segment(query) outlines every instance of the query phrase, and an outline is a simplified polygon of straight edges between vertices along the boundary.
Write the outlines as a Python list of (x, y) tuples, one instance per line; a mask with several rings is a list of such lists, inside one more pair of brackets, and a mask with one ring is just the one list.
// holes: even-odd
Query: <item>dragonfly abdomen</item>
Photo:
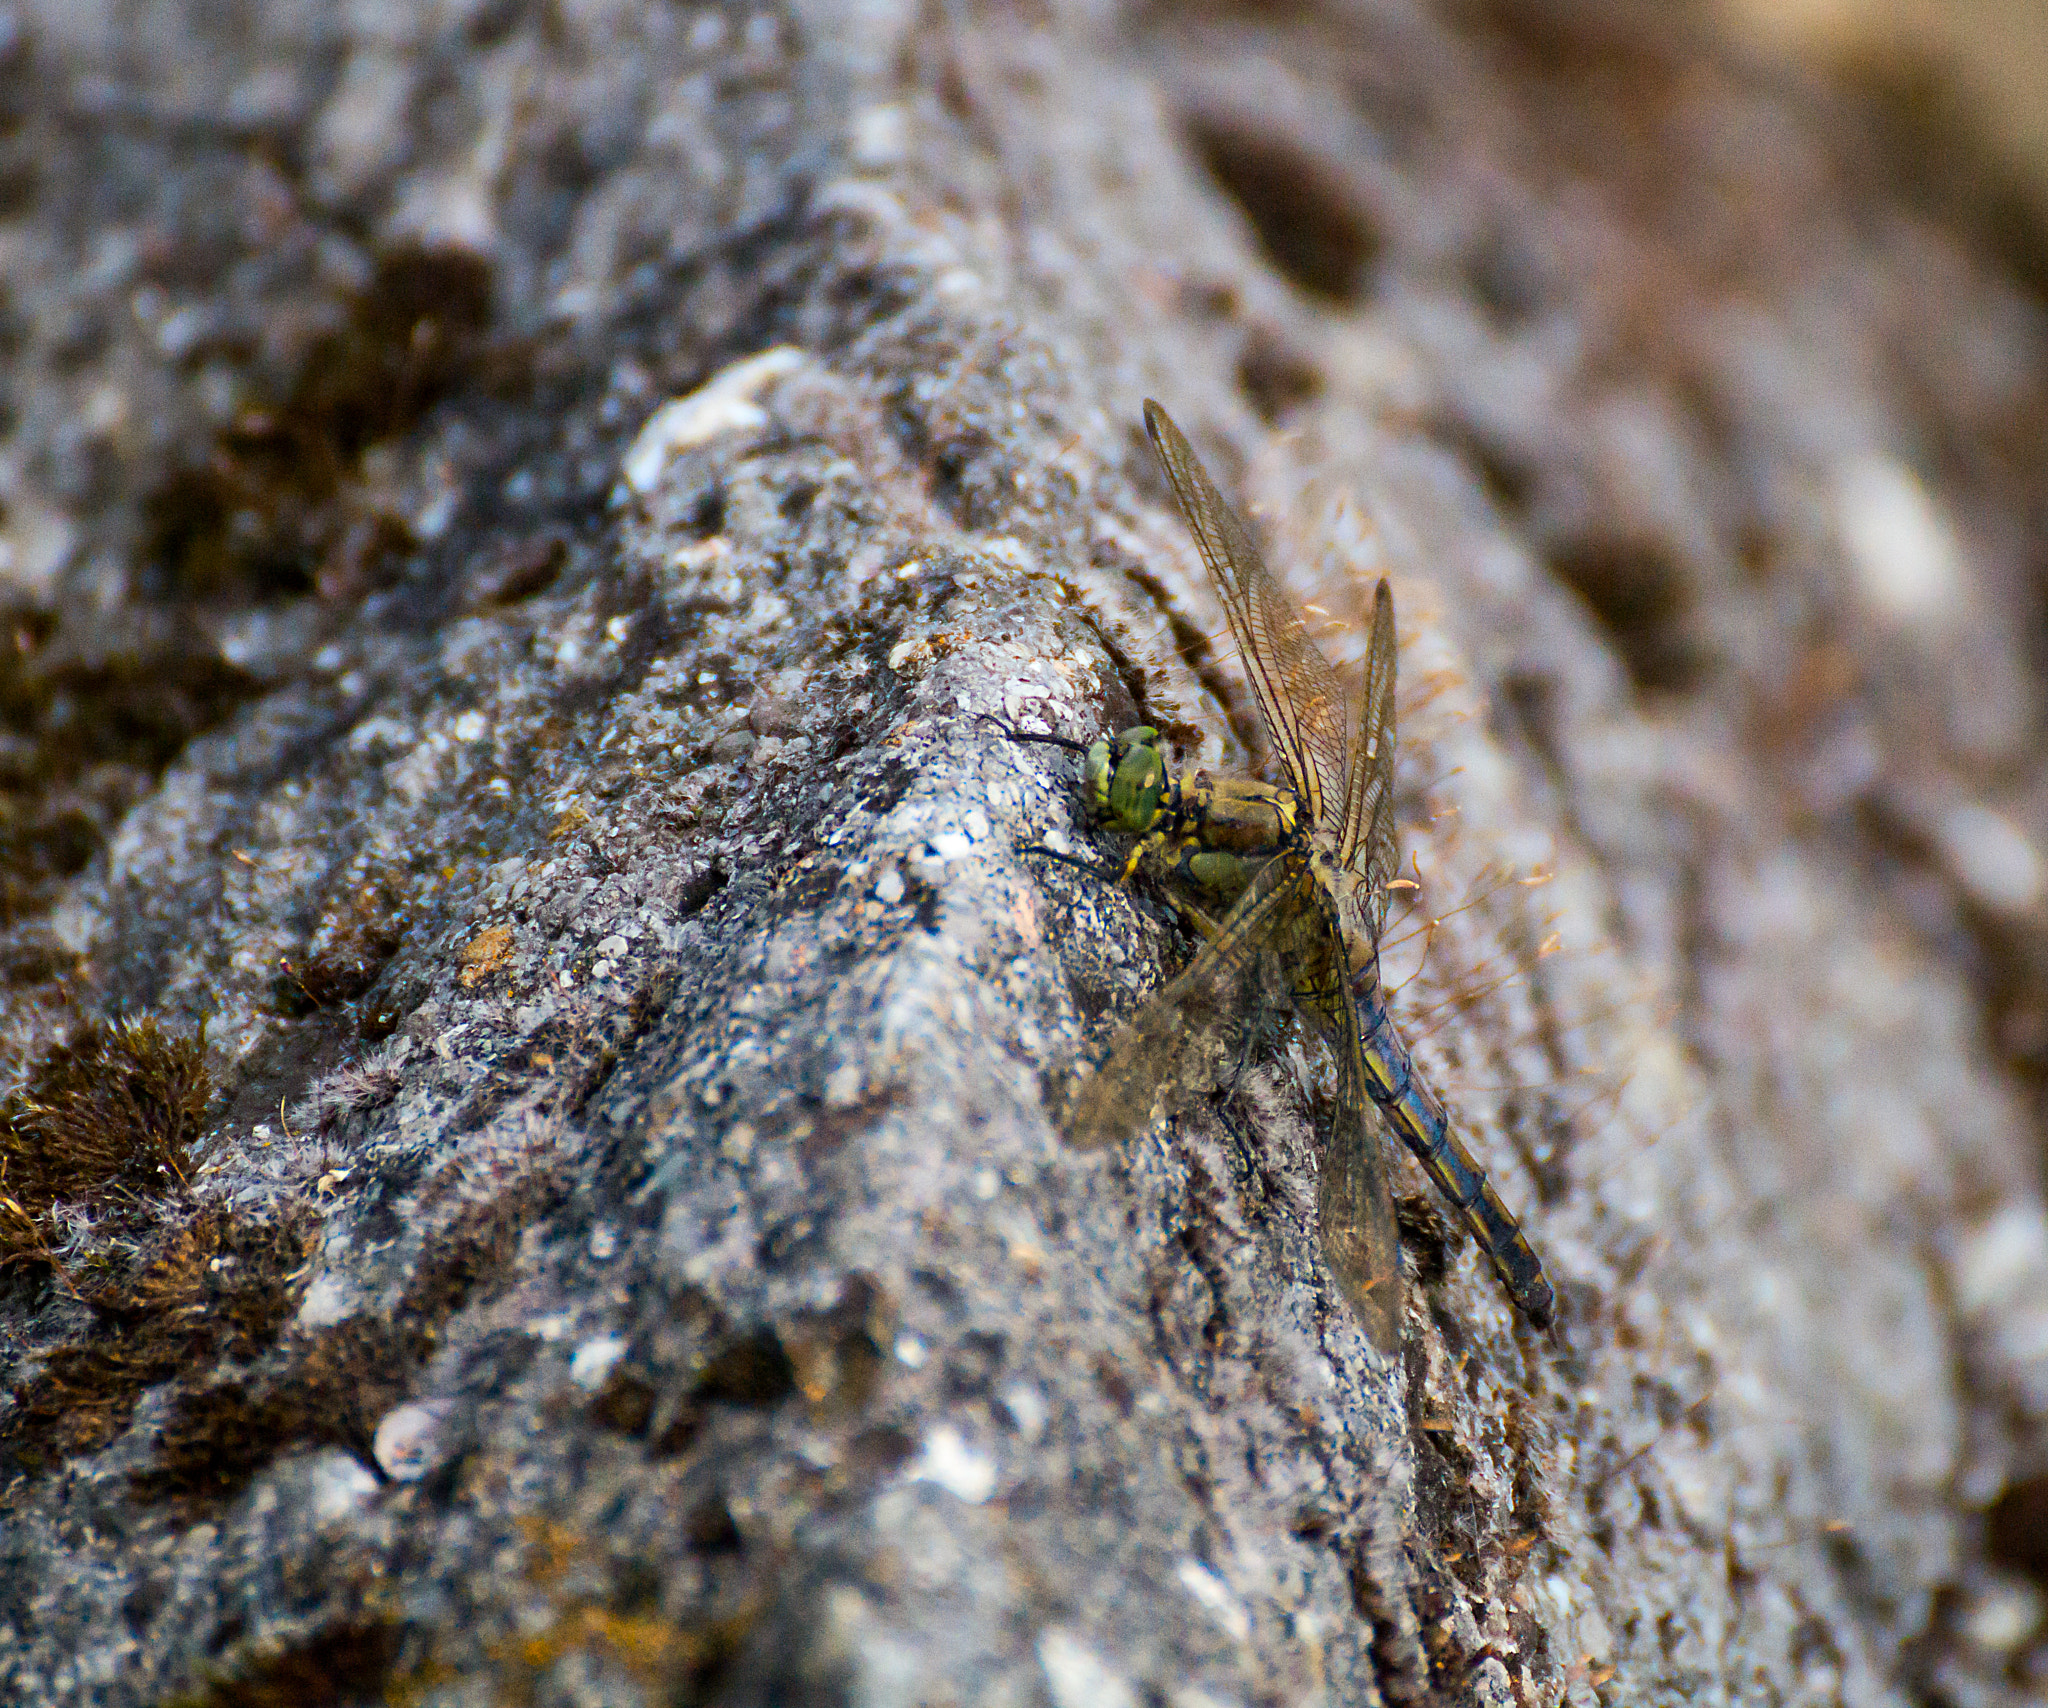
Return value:
[(1491, 1261), (1517, 1307), (1539, 1328), (1549, 1326), (1555, 1296), (1536, 1254), (1514, 1218), (1451, 1127), (1446, 1112), (1415, 1071), (1409, 1052), (1396, 1030), (1375, 977), (1372, 987), (1360, 995), (1354, 988), (1369, 1095), (1443, 1195), (1454, 1206)]

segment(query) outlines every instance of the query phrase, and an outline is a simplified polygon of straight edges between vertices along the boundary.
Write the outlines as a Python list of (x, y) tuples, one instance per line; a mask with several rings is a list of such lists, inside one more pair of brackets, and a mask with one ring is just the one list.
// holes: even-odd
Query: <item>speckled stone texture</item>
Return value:
[[(2048, 327), (1993, 254), (1903, 203), (1854, 107), (1647, 14), (1584, 5), (1270, 8), (572, 4), (49, 4), (0, 28), (0, 553), (4, 1038), (18, 1080), (108, 1015), (204, 1034), (214, 1092), (189, 1179), (50, 1205), (0, 1275), (0, 1698), (11, 1704), (1019, 1704), (1111, 1708), (1393, 1703), (2024, 1702), (2048, 1682), (2048, 1227), (2040, 1197), (2048, 905), (2042, 562)], [(1001, 726), (1085, 737), (1148, 717), (1211, 765), (1265, 760), (1237, 661), (1137, 425), (1145, 395), (1171, 407), (1355, 672), (1375, 575), (1393, 575), (1402, 625), (1401, 827), (1415, 886), (1389, 935), (1397, 1017), (1558, 1283), (1558, 1330), (1532, 1334), (1403, 1159), (1407, 1332), (1397, 1368), (1368, 1349), (1312, 1235), (1330, 1067), (1293, 1026), (1271, 1031), (1204, 1108), (1107, 1157), (1067, 1149), (1046, 1114), (1063, 1076), (1189, 949), (1158, 900), (1026, 850), (1113, 855), (1077, 817), (1072, 759)]]

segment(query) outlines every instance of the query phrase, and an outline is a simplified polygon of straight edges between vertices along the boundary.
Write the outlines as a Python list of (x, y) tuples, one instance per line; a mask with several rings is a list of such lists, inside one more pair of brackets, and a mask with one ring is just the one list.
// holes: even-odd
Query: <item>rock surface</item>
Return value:
[[(0, 1136), (49, 1158), (56, 1111), (143, 1108), (157, 1060), (112, 1015), (204, 1037), (214, 1088), (203, 1139), (119, 1193), (45, 1190), (0, 1229), (0, 1691), (9, 1702), (1053, 1703), (2023, 1701), (2047, 1678), (2048, 1230), (2039, 1188), (2048, 822), (2040, 555), (2048, 334), (2039, 305), (1889, 191), (1854, 112), (1657, 24), (1583, 7), (1275, 10), (274, 4), (18, 9), (0, 45), (10, 390), (4, 516), (7, 1035), (22, 1079)], [(1067, 759), (990, 721), (1084, 737), (1149, 716), (1209, 763), (1260, 763), (1256, 725), (1215, 606), (1137, 430), (1143, 396), (1171, 406), (1354, 670), (1375, 574), (1393, 574), (1403, 622), (1403, 832), (1418, 890), (1394, 951), (1401, 1022), (1559, 1284), (1558, 1331), (1532, 1335), (1403, 1161), (1410, 1306), (1400, 1368), (1368, 1350), (1312, 1237), (1328, 1067), (1286, 1033), (1204, 1111), (1107, 1158), (1063, 1147), (1045, 1093), (1187, 948), (1155, 902), (1023, 850), (1090, 847)], [(127, 1100), (55, 1090), (125, 1047)]]

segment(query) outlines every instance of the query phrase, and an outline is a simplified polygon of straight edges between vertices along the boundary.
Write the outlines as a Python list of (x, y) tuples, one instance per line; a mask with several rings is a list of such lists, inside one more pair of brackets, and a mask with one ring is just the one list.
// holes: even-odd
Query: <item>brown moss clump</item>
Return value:
[(454, 1212), (428, 1240), (429, 1249), (388, 1317), (359, 1317), (308, 1331), (288, 1332), (262, 1361), (180, 1390), (170, 1400), (151, 1466), (134, 1474), (130, 1487), (140, 1501), (175, 1503), (191, 1515), (237, 1496), (264, 1467), (293, 1447), (316, 1443), (338, 1445), (368, 1460), (375, 1421), (406, 1393), (418, 1365), (433, 1354), (447, 1320), (498, 1278), (514, 1257), (522, 1230), (560, 1201), (564, 1188), (551, 1171), (540, 1170), (508, 1180), (495, 1194)]
[(63, 888), (99, 855), (106, 835), (129, 806), (196, 735), (217, 726), (263, 687), (253, 675), (226, 660), (185, 614), (163, 607), (128, 611), (107, 624), (79, 623), (64, 631), (50, 613), (0, 603), (0, 983), (34, 985), (61, 978), (77, 960), (49, 929), (46, 914)]
[(74, 1040), (42, 1057), (24, 1084), (0, 1100), (0, 1265), (51, 1254), (50, 1213), (59, 1202), (82, 1201), (93, 1207), (146, 1200), (183, 1188), (189, 1180), (190, 1152), (200, 1135), (211, 1086), (205, 1063), (204, 1029), (189, 1037), (166, 1033), (153, 1018), (92, 1023)]
[(247, 1362), (271, 1347), (296, 1307), (315, 1218), (305, 1212), (279, 1220), (243, 1219), (214, 1206), (156, 1233), (130, 1279), (102, 1279), (88, 1298), (99, 1314), (91, 1331), (48, 1350), (35, 1374), (8, 1394), (11, 1404), (0, 1424), (0, 1450), (25, 1466), (46, 1466), (106, 1446), (126, 1428), (141, 1392), (224, 1358)]
[(338, 1623), (287, 1646), (267, 1648), (253, 1643), (217, 1662), (219, 1676), (171, 1700), (171, 1708), (332, 1708), (366, 1699), (390, 1699), (386, 1688), (400, 1653), (403, 1629), (392, 1621), (360, 1617)]
[(272, 1345), (296, 1305), (313, 1218), (306, 1212), (254, 1219), (196, 1202), (186, 1189), (210, 1094), (203, 1029), (191, 1035), (169, 1034), (153, 1018), (95, 1023), (36, 1063), (24, 1083), (0, 1100), (0, 1266), (42, 1264), (93, 1317), (43, 1353), (0, 1408), (0, 1454), (30, 1468), (101, 1448), (121, 1433), (144, 1389), (220, 1358), (250, 1360)]
[(336, 601), (356, 598), (389, 580), (392, 562), (417, 546), (405, 519), (393, 513), (362, 478), (361, 455), (368, 447), (406, 432), (442, 397), (473, 373), (485, 354), (493, 285), (489, 265), (471, 254), (407, 244), (381, 255), (374, 278), (351, 302), (346, 323), (312, 347), (295, 382), (273, 407), (251, 409), (218, 435), (202, 458), (174, 472), (146, 501), (143, 556), (166, 596), (200, 603), (270, 601), (317, 593)]

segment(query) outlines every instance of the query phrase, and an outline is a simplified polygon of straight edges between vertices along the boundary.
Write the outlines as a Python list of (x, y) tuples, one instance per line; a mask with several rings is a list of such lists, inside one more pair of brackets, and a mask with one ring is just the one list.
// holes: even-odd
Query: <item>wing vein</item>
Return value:
[(1214, 1083), (1221, 1060), (1233, 1045), (1232, 1029), (1241, 1025), (1243, 1005), (1233, 999), (1253, 957), (1298, 898), (1306, 870), (1305, 862), (1291, 854), (1268, 862), (1210, 940), (1176, 979), (1154, 995), (1117, 1034), (1104, 1061), (1069, 1093), (1061, 1123), (1070, 1142), (1082, 1150), (1108, 1145), (1144, 1130), (1160, 1094), (1177, 1108)]
[(1223, 606), (1264, 719), (1295, 788), (1308, 808), (1309, 823), (1320, 825), (1346, 801), (1348, 705), (1340, 680), (1311, 638), (1304, 618), (1271, 574), (1241, 519), (1215, 488), (1189, 444), (1163, 408), (1149, 399), (1144, 406), (1148, 432)]

